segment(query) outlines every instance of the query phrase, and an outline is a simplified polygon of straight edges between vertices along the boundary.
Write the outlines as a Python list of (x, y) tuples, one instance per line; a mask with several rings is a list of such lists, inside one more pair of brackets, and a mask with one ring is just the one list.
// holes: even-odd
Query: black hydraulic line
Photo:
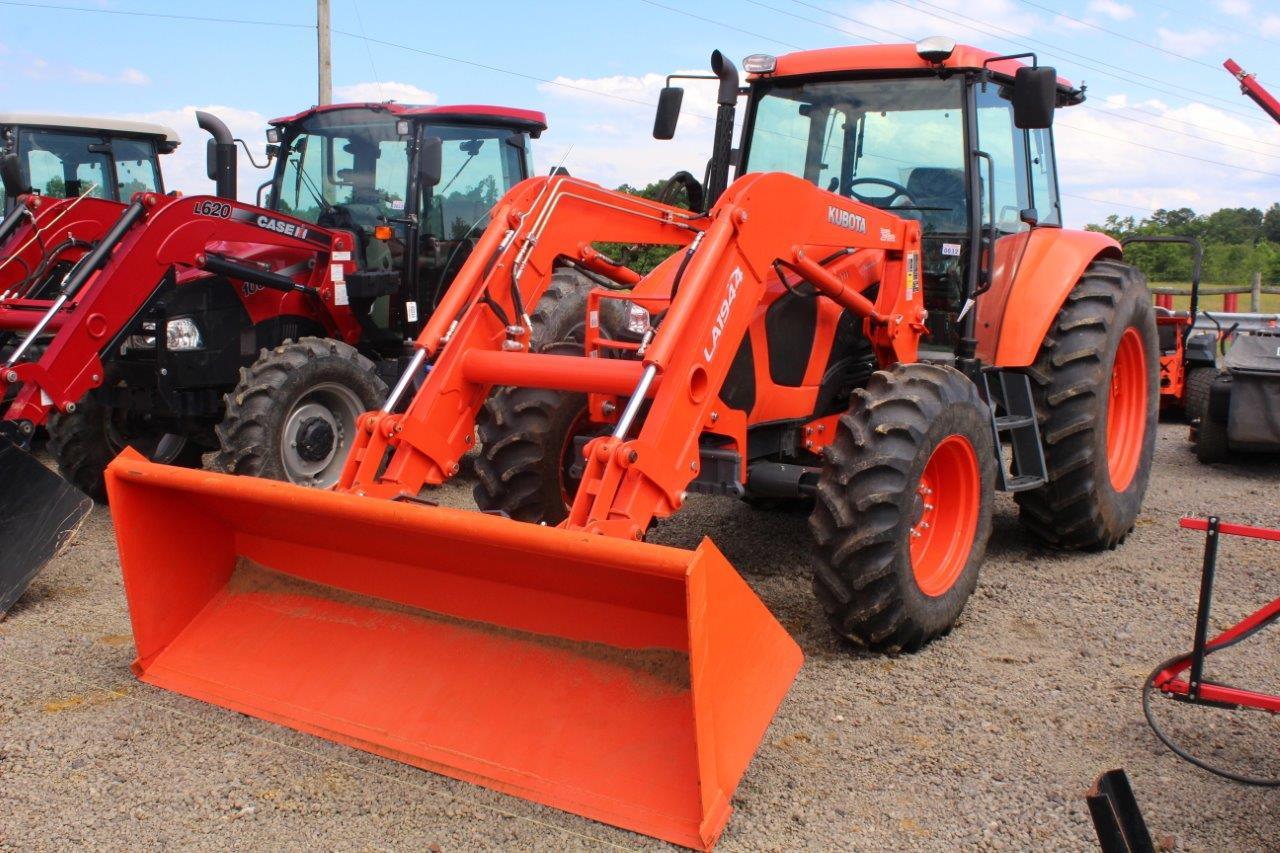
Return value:
[(201, 269), (238, 280), (256, 284), (282, 292), (294, 292), (314, 295), (316, 291), (310, 287), (296, 283), (291, 278), (256, 267), (235, 262), (216, 255), (206, 254), (197, 260), (197, 266)]
[(15, 231), (22, 220), (28, 213), (25, 204), (19, 203), (0, 222), (0, 243), (6, 239)]
[(105, 265), (112, 252), (132, 226), (142, 219), (145, 210), (141, 202), (133, 202), (126, 209), (112, 227), (93, 250), (82, 258), (67, 275), (59, 289), (61, 295), (71, 297), (87, 282), (91, 275)]

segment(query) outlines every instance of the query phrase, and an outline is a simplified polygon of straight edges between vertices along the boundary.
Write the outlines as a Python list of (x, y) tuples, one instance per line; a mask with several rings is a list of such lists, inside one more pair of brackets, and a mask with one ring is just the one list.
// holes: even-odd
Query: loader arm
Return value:
[[(0, 332), (29, 329), (49, 302), (39, 298), (41, 286), (60, 264), (77, 262), (102, 236), (119, 217), (126, 206), (116, 202), (84, 196), (56, 200), (37, 196), (23, 196), (0, 228)], [(56, 328), (61, 322), (61, 316), (50, 328)]]
[[(706, 430), (725, 434), (745, 446), (745, 420), (737, 417), (737, 434), (719, 422), (728, 409), (717, 396), (777, 263), (811, 284), (818, 292), (861, 317), (882, 366), (914, 359), (925, 316), (919, 292), (919, 224), (829, 193), (793, 176), (770, 172), (739, 178), (704, 219), (570, 179), (519, 187), (500, 205), (497, 217), (445, 301), (464, 311), (454, 327), (450, 311), (439, 311), (418, 342), (423, 351), (438, 355), (425, 383), (404, 414), (369, 413), (338, 488), (384, 498), (411, 495), (450, 476), (469, 447), (477, 411), (494, 385), (522, 384), (567, 391), (616, 394), (627, 404), (611, 436), (594, 439), (586, 448), (586, 472), (564, 527), (631, 539), (641, 539), (651, 520), (678, 510), (688, 483), (698, 475), (700, 435)], [(688, 246), (681, 270), (671, 276), (672, 259), (634, 287), (651, 297), (660, 276), (669, 304), (642, 358), (624, 360), (536, 354), (513, 344), (489, 299), (509, 318), (518, 316), (509, 285), (513, 268), (520, 276), (522, 304), (532, 307), (544, 291), (557, 258), (581, 259), (590, 243), (599, 241), (662, 242)], [(628, 434), (645, 399), (651, 407), (634, 439)], [(880, 284), (875, 303), (862, 294), (874, 284)]]
[[(350, 251), (353, 239), (344, 233), (328, 231), (278, 214), (265, 215), (260, 209), (210, 197), (169, 197), (144, 193), (136, 200), (142, 211), (135, 215), (126, 207), (117, 226), (133, 215), (134, 219), (107, 249), (107, 258), (63, 304), (47, 303), (48, 330), (56, 330), (46, 349), (35, 359), (6, 364), (0, 374), (0, 392), (7, 386), (20, 387), (3, 417), (37, 426), (44, 423), (52, 406), (64, 411), (105, 380), (101, 354), (133, 322), (167, 274), (174, 268), (218, 268), (219, 259), (209, 248), (227, 244), (257, 244), (299, 250), (312, 256), (315, 262), (292, 287), (278, 281), (279, 299), (297, 299), (295, 292), (330, 301), (332, 281), (355, 270), (352, 261), (330, 262), (333, 251)], [(341, 267), (341, 275), (330, 270), (330, 266)], [(74, 268), (66, 280), (72, 280), (78, 272)], [(102, 241), (110, 241), (114, 233), (108, 233)], [(294, 227), (288, 234), (281, 224)], [(81, 260), (91, 262), (92, 253)]]

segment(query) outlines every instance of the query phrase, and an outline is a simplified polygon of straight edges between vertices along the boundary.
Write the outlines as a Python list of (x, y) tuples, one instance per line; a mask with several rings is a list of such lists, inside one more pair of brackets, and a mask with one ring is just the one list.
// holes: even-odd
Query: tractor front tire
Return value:
[(972, 382), (952, 367), (921, 364), (904, 364), (873, 374), (866, 387), (855, 391), (848, 412), (840, 417), (834, 442), (825, 450), (810, 527), (816, 543), (814, 591), (836, 632), (857, 644), (884, 651), (914, 651), (953, 626), (975, 586), (991, 528), (995, 462), (989, 409)]
[(1159, 399), (1159, 352), (1154, 310), (1144, 277), (1134, 267), (1116, 260), (1100, 259), (1090, 265), (1068, 295), (1047, 334), (1033, 365), (1028, 369), (1039, 419), (1048, 477), (1044, 486), (1016, 494), (1022, 524), (1044, 544), (1063, 549), (1097, 550), (1116, 547), (1135, 525), (1148, 484), (1155, 444)]
[[(474, 502), (484, 511), (499, 512), (519, 521), (555, 525), (565, 518), (577, 487), (567, 474), (575, 450), (573, 440), (587, 412), (586, 394), (532, 388), (496, 387), (477, 416), (477, 434), (480, 451), (474, 462), (477, 482), (473, 489)], [(582, 356), (585, 337), (587, 294), (594, 285), (589, 278), (570, 268), (562, 267), (553, 272), (552, 279), (531, 314), (533, 352)]]
[(105, 503), (107, 499), (104, 474), (107, 464), (127, 445), (155, 462), (192, 467), (200, 465), (202, 448), (190, 437), (152, 428), (136, 415), (108, 408), (94, 398), (92, 394), (87, 394), (70, 413), (51, 413), (47, 426), (49, 434), (48, 450), (55, 461), (62, 477), (99, 503)]
[(205, 456), (205, 467), (215, 471), (273, 479), (326, 489), (337, 481), (355, 435), (355, 421), (363, 412), (377, 409), (384, 401), (389, 390), (375, 372), (374, 364), (346, 343), (330, 339), (306, 337), (261, 352), (259, 359), (250, 367), (241, 368), (239, 385), (225, 397), (226, 408), (223, 421), (215, 428), (221, 449)]

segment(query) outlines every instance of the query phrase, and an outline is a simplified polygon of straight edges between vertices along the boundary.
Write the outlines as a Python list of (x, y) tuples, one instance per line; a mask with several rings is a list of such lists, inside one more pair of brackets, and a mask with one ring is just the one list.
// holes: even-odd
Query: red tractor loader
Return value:
[[(127, 452), (108, 467), (108, 486), (138, 654), (135, 670), (144, 681), (357, 747), (695, 848), (710, 849), (726, 826), (732, 793), (801, 663), (801, 651), (708, 538), (692, 553), (643, 541), (654, 522), (677, 513), (692, 493), (814, 501), (815, 591), (837, 632), (872, 649), (913, 650), (952, 627), (977, 581), (998, 488), (1017, 493), (1028, 528), (1054, 546), (1105, 549), (1131, 530), (1147, 485), (1158, 401), (1156, 330), (1149, 291), (1109, 237), (1061, 228), (1049, 130), (1055, 108), (1079, 102), (1082, 94), (1048, 69), (935, 38), (917, 45), (850, 47), (748, 59), (747, 110), (735, 181), (728, 183), (739, 72), (715, 53), (720, 103), (702, 210), (683, 210), (559, 175), (525, 182), (509, 192), (417, 342), (413, 361), (381, 407), (365, 415), (334, 491), (156, 465)], [(480, 433), (478, 514), (432, 506), (429, 489), (453, 476)], [(598, 243), (665, 244), (678, 251), (644, 276), (601, 253)], [(655, 135), (671, 136), (681, 94), (670, 88), (661, 99)], [(558, 340), (534, 339), (529, 309), (569, 332)], [(567, 269), (598, 284), (581, 299), (563, 285)]]
[(361, 412), (378, 405), (411, 356), (413, 338), (473, 246), (489, 209), (507, 189), (530, 176), (529, 138), (546, 128), (541, 113), (486, 106), (409, 107), (392, 104), (354, 104), (321, 107), (274, 121), (268, 134), (278, 161), (262, 207), (235, 201), (235, 140), (216, 117), (200, 114), (212, 133), (209, 176), (217, 180), (218, 196), (179, 197), (140, 192), (127, 207), (91, 197), (54, 201), (26, 194), (4, 226), (0, 333), (11, 339), (0, 365), (1, 427), (9, 439), (3, 457), (4, 505), (42, 513), (42, 525), (13, 514), (0, 535), (11, 598), (66, 537), (85, 507), (82, 499), (20, 449), (41, 425), (50, 429), (49, 450), (66, 482), (96, 499), (104, 499), (103, 469), (123, 447), (132, 447), (155, 461), (197, 465), (206, 453), (219, 469), (326, 487), (336, 481)]

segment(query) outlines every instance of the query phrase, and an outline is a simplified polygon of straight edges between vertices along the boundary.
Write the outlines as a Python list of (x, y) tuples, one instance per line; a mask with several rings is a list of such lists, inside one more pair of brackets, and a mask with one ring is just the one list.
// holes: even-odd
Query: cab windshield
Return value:
[(323, 111), (310, 117), (287, 133), (275, 199), (278, 210), (308, 222), (335, 226), (348, 225), (346, 218), (368, 230), (390, 218), (405, 216), (410, 137), (398, 135), (396, 118), (388, 113), (362, 109)]
[(799, 176), (826, 190), (920, 220), (925, 234), (966, 234), (968, 204), (965, 173), (964, 92), (962, 79), (942, 80), (931, 77), (911, 79), (758, 83), (745, 172), (781, 171)]

